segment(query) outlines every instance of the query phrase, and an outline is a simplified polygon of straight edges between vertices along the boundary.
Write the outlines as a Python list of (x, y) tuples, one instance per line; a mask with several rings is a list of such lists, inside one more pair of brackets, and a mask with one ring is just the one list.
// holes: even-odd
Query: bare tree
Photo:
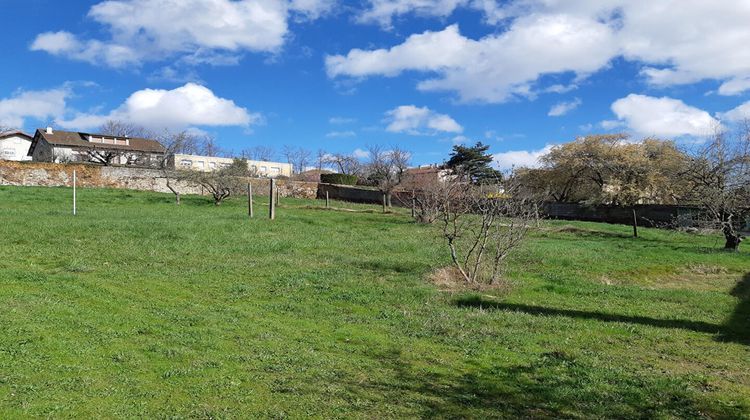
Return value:
[(265, 146), (256, 146), (249, 149), (244, 149), (241, 154), (243, 158), (259, 161), (272, 161), (275, 154), (275, 152), (273, 148)]
[(497, 190), (497, 186), (483, 186), (460, 182), (457, 178), (448, 182), (439, 190), (440, 206), (439, 205), (443, 236), (447, 243), (454, 265), (468, 284), (475, 286), (482, 283), (494, 285), (500, 280), (506, 257), (521, 244), (532, 224), (538, 218), (537, 205), (534, 197), (523, 195), (513, 179), (504, 181), (504, 189), (502, 193)]
[(327, 155), (326, 162), (331, 165), (340, 173), (350, 175), (359, 175), (362, 170), (362, 164), (356, 157), (340, 153)]
[(101, 134), (113, 136), (133, 137), (148, 138), (154, 136), (150, 131), (143, 127), (135, 124), (119, 120), (108, 120), (98, 128), (98, 133)]
[(201, 186), (207, 190), (213, 197), (215, 205), (219, 205), (233, 194), (243, 191), (243, 187), (246, 185), (245, 178), (251, 175), (248, 170), (247, 160), (242, 159), (234, 159), (234, 162), (229, 166), (213, 171), (208, 172), (187, 170), (185, 171), (179, 171), (181, 179)]
[(165, 152), (159, 164), (159, 166), (166, 181), (166, 186), (175, 196), (176, 204), (180, 205), (180, 193), (173, 184), (173, 181), (177, 181), (185, 176), (176, 171), (178, 163), (174, 161), (176, 154), (196, 154), (201, 146), (201, 139), (197, 136), (187, 131), (173, 132), (166, 130), (158, 137), (159, 142), (165, 147)]
[(118, 165), (135, 165), (148, 166), (152, 163), (149, 156), (144, 153), (135, 152), (127, 150), (113, 149), (96, 145), (91, 145), (86, 149), (78, 153), (75, 157), (78, 161), (97, 164), (105, 166)]
[(294, 146), (284, 145), (282, 151), (282, 155), (286, 159), (288, 163), (292, 165), (293, 172), (298, 174), (304, 171), (309, 164), (311, 155), (310, 151), (300, 147), (300, 148), (292, 147)]
[(448, 189), (452, 188), (452, 184), (441, 180), (437, 177), (433, 178), (424, 178), (417, 181), (413, 184), (414, 189), (413, 193), (414, 218), (418, 223), (429, 224), (433, 223), (439, 218), (444, 202), (444, 197), (449, 193)]
[(223, 149), (216, 144), (216, 140), (214, 136), (209, 135), (205, 135), (201, 137), (199, 152), (202, 155), (212, 157), (219, 156), (223, 154)]
[(735, 133), (729, 133), (719, 128), (709, 143), (692, 157), (684, 174), (692, 189), (683, 197), (688, 203), (701, 205), (710, 219), (711, 227), (720, 229), (725, 237), (725, 249), (737, 251), (742, 240), (737, 228), (741, 222), (741, 218), (750, 212), (750, 121), (742, 122)]
[(322, 172), (323, 168), (328, 164), (329, 154), (322, 149), (318, 149), (317, 153), (316, 154), (316, 167), (319, 172)]
[(395, 146), (390, 150), (385, 150), (380, 146), (368, 146), (369, 160), (367, 165), (368, 179), (373, 182), (386, 197), (387, 204), (390, 208), (392, 204), (392, 193), (402, 181), (410, 159), (409, 153)]

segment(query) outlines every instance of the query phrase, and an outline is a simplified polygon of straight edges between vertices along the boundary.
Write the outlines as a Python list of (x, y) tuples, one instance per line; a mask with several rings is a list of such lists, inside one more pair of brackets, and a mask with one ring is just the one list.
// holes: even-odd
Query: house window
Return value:
[(183, 167), (191, 167), (193, 163), (192, 160), (186, 159), (184, 159), (180, 161), (180, 166)]
[(261, 166), (260, 168), (260, 172), (262, 173), (266, 173), (268, 169), (267, 168), (266, 166)]
[(203, 161), (197, 161), (196, 163), (196, 167), (201, 168), (199, 169), (204, 169), (205, 167), (205, 162)]
[(277, 175), (279, 175), (281, 171), (279, 167), (272, 167), (271, 170), (272, 174)]
[(216, 169), (216, 163), (214, 162), (209, 162), (209, 168), (213, 170)]

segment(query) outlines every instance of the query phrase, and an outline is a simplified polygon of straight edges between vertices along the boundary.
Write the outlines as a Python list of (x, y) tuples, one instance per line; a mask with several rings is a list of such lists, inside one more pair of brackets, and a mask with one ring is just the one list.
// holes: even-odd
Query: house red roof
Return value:
[[(76, 148), (92, 148), (121, 150), (152, 153), (165, 153), (166, 149), (156, 140), (135, 137), (115, 136), (78, 132), (72, 132), (55, 130), (50, 133), (43, 129), (38, 129), (35, 134), (34, 139), (38, 136), (50, 144), (56, 146), (62, 146)], [(127, 140), (129, 145), (118, 144), (96, 143), (89, 141), (89, 137), (112, 139)], [(31, 154), (36, 144), (33, 143), (28, 154)]]

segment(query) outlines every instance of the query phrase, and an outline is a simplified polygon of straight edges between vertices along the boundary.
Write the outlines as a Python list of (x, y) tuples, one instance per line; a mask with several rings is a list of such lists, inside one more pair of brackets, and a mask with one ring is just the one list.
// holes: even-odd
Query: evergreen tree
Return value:
[(467, 175), (470, 179), (472, 183), (480, 184), (485, 183), (495, 183), (501, 181), (503, 175), (498, 171), (490, 166), (493, 161), (493, 157), (488, 151), (490, 146), (479, 142), (472, 146), (455, 145), (446, 166), (447, 168), (457, 170)]

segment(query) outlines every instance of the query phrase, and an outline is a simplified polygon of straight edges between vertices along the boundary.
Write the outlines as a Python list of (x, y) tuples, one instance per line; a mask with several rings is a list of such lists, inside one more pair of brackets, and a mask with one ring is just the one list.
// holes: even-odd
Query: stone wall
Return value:
[[(72, 176), (75, 169), (78, 187), (105, 188), (118, 188), (169, 193), (166, 183), (166, 179), (161, 171), (154, 169), (119, 166), (104, 166), (78, 163), (68, 164), (4, 161), (0, 160), (0, 185), (64, 187), (72, 187)], [(314, 199), (317, 194), (317, 183), (282, 180), (277, 180), (279, 194), (283, 197), (308, 198)], [(261, 178), (248, 178), (248, 182), (252, 183), (254, 195), (267, 196), (270, 188), (270, 180)], [(202, 187), (184, 182), (172, 182), (173, 186), (182, 194), (203, 194)]]

